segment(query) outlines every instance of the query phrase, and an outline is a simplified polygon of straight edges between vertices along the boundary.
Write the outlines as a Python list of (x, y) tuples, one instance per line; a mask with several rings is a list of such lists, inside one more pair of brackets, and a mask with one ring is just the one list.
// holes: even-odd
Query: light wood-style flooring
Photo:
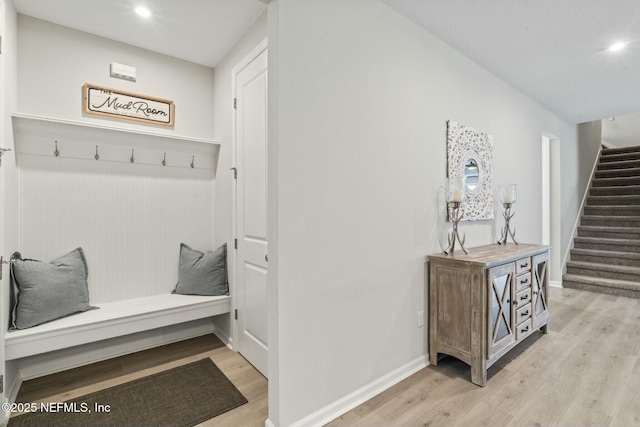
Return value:
[(640, 426), (640, 300), (593, 293), (578, 290), (550, 288), (550, 305), (551, 315), (548, 335), (534, 334), (489, 369), (487, 385), (483, 388), (470, 383), (470, 367), (448, 356), (439, 362), (437, 367), (429, 366), (332, 422), (330, 426), (588, 426)]
[[(470, 367), (451, 357), (441, 360), (437, 367), (429, 366), (332, 422), (330, 426), (634, 426), (640, 426), (640, 300), (593, 293), (577, 290), (552, 288), (550, 294), (551, 321), (548, 335), (534, 334), (489, 369), (487, 386), (482, 388), (470, 383)], [(213, 336), (206, 336), (25, 382), (19, 396), (19, 401), (62, 401), (204, 357), (210, 357), (248, 399), (249, 403), (206, 422), (202, 426), (263, 426), (267, 416), (267, 381), (241, 356), (227, 348)]]
[(120, 357), (59, 373), (23, 382), (17, 398), (15, 402), (60, 402), (113, 386), (168, 369), (196, 361), (209, 356), (213, 361), (247, 399), (248, 403), (200, 424), (198, 427), (231, 426), (263, 427), (268, 413), (267, 388), (267, 380), (239, 354), (230, 350), (214, 334), (196, 338)]

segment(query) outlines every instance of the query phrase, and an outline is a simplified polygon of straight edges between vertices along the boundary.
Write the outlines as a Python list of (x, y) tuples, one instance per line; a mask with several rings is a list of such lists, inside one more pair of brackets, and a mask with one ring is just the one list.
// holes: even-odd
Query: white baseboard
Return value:
[(269, 420), (271, 419), (267, 419), (265, 422), (265, 427), (276, 427), (274, 423)]
[[(335, 419), (410, 376), (429, 365), (428, 358), (425, 354), (382, 377), (370, 383), (334, 402), (322, 408), (292, 424), (292, 427), (322, 426)], [(268, 419), (265, 423), (265, 427), (275, 427)]]
[(562, 282), (560, 281), (550, 281), (549, 284), (550, 287), (561, 288), (563, 288)]
[(219, 328), (217, 327), (216, 326), (213, 332), (229, 349), (234, 350), (233, 346), (233, 342), (231, 338)]

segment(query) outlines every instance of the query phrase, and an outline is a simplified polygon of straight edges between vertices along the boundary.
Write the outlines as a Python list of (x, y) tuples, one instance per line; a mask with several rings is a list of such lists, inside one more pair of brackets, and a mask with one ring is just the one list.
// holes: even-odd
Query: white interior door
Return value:
[(236, 153), (237, 176), (236, 185), (236, 222), (238, 242), (236, 256), (236, 294), (238, 351), (264, 375), (267, 376), (268, 357), (266, 280), (267, 276), (267, 176), (266, 165), (267, 131), (267, 52), (266, 47), (255, 56), (235, 75)]

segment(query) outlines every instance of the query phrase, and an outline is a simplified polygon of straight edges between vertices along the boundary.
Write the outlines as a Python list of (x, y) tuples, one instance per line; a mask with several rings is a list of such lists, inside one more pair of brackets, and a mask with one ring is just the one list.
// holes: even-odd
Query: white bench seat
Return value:
[(230, 312), (231, 305), (229, 296), (199, 296), (168, 294), (154, 296), (96, 305), (99, 309), (76, 314), (27, 329), (7, 332), (5, 336), (5, 360), (12, 360), (125, 335), (214, 316)]

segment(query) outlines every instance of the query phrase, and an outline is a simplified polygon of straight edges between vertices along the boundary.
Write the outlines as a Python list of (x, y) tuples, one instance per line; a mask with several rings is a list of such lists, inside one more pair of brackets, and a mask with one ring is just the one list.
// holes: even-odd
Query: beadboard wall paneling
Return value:
[[(18, 218), (19, 250), (23, 256), (48, 262), (82, 246), (87, 259), (90, 302), (97, 304), (155, 295), (172, 291), (176, 285), (180, 242), (201, 250), (213, 249), (213, 204), (215, 171), (219, 146), (214, 143), (138, 134), (56, 121), (14, 118), (18, 175)], [(94, 160), (95, 145), (99, 145), (100, 159)], [(53, 154), (55, 139), (58, 143), (59, 157)], [(168, 164), (162, 167), (161, 160), (166, 151)], [(132, 147), (135, 151), (133, 164), (129, 161)], [(189, 166), (194, 158), (194, 168)]]
[(20, 154), (19, 162), (21, 192), (20, 209), (20, 250), (24, 257), (50, 261), (79, 246), (83, 248), (88, 264), (91, 303), (101, 303), (154, 295), (169, 292), (175, 287), (180, 243), (184, 242), (197, 249), (211, 249), (212, 233), (212, 213), (213, 175), (211, 170), (166, 167), (38, 156)]

